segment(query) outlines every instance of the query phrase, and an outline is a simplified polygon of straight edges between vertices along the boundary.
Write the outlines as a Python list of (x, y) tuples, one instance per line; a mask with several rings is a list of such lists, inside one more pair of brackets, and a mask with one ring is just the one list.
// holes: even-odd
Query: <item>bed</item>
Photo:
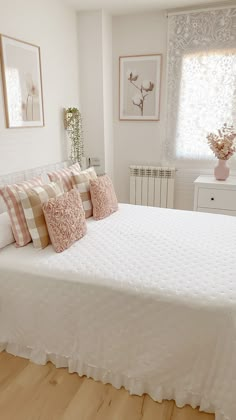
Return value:
[(70, 371), (112, 384), (117, 388), (123, 386), (132, 394), (141, 395), (146, 392), (155, 400), (174, 399), (179, 407), (188, 404), (202, 410), (216, 413), (216, 420), (234, 420), (236, 412), (236, 315), (236, 260), (235, 256), (236, 234), (236, 217), (120, 204), (119, 211), (101, 221), (88, 220), (88, 232), (86, 236), (61, 254), (56, 254), (50, 246), (43, 250), (35, 250), (31, 244), (19, 249), (11, 245), (0, 251), (0, 349), (30, 359), (37, 364), (44, 364), (50, 360), (58, 367), (67, 367)]

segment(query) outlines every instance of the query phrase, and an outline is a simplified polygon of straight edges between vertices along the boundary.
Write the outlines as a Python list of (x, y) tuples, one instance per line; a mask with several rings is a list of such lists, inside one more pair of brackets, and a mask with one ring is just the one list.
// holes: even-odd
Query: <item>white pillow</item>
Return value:
[(3, 212), (5, 213), (0, 214), (0, 249), (3, 248), (12, 243), (15, 242), (11, 226), (11, 224), (9, 216), (7, 212)]

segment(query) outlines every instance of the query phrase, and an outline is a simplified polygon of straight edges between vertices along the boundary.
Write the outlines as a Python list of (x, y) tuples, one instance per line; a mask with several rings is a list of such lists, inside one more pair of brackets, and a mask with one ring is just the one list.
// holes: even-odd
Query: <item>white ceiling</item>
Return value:
[(203, 6), (205, 7), (212, 4), (221, 5), (225, 3), (228, 4), (235, 4), (235, 1), (230, 1), (224, 0), (219, 3), (214, 0), (148, 0), (63, 0), (68, 4), (72, 5), (74, 7), (78, 10), (93, 10), (104, 9), (114, 15), (124, 14), (131, 13), (139, 13), (147, 11), (156, 10), (163, 10), (179, 8), (185, 7), (188, 8)]

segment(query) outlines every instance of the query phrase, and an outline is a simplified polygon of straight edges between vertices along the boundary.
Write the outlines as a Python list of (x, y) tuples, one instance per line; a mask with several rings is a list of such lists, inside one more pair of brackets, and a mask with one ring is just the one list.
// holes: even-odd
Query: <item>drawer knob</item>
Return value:
[(211, 197), (211, 201), (214, 201), (214, 197)]

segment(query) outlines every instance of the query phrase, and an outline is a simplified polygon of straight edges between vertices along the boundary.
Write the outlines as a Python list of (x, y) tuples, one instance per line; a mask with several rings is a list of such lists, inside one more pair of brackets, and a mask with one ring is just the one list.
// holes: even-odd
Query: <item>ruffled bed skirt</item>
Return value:
[(80, 377), (85, 376), (101, 382), (105, 384), (109, 383), (117, 389), (123, 387), (132, 395), (136, 395), (140, 396), (147, 393), (153, 400), (160, 403), (164, 400), (174, 400), (177, 406), (181, 408), (186, 405), (189, 405), (193, 408), (199, 407), (200, 410), (208, 413), (215, 413), (215, 420), (231, 420), (221, 412), (207, 399), (188, 390), (182, 390), (182, 391), (172, 388), (167, 389), (160, 384), (159, 386), (154, 388), (149, 386), (136, 378), (133, 378), (98, 367), (89, 365), (81, 360), (76, 359), (51, 353), (47, 353), (41, 350), (35, 349), (12, 343), (0, 343), (0, 352), (4, 351), (16, 356), (25, 358), (39, 365), (44, 365), (48, 362), (53, 363), (58, 368), (68, 368), (69, 373), (77, 372)]

